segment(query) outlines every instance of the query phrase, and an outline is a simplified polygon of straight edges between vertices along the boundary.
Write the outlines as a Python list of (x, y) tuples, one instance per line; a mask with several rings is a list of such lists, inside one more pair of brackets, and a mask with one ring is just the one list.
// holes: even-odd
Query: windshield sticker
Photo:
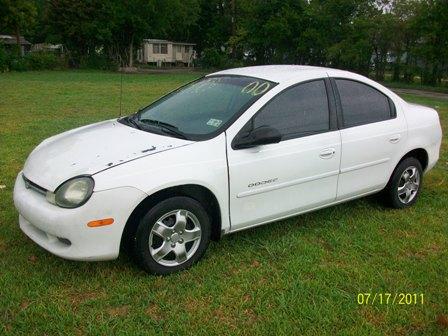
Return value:
[(212, 119), (214, 118), (208, 120), (207, 125), (215, 127), (219, 127), (222, 123), (222, 120), (216, 119)]
[(270, 84), (267, 82), (260, 83), (259, 81), (254, 81), (245, 86), (241, 91), (241, 93), (245, 93), (250, 94), (254, 96), (260, 95), (264, 93), (270, 88)]

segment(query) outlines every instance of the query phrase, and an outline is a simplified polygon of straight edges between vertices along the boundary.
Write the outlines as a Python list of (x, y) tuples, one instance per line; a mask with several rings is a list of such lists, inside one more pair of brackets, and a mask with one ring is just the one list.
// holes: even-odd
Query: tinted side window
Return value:
[(325, 84), (323, 80), (317, 80), (311, 82), (303, 83), (288, 89), (280, 93), (275, 97), (254, 116), (253, 123), (253, 127), (256, 128), (264, 125), (273, 127), (280, 131), (283, 140), (326, 131), (330, 130), (329, 119), (329, 108)]
[(335, 79), (341, 102), (344, 127), (348, 127), (382, 121), (389, 119), (393, 116), (391, 105), (387, 96), (386, 96), (377, 90), (369, 86), (356, 81), (341, 79)]

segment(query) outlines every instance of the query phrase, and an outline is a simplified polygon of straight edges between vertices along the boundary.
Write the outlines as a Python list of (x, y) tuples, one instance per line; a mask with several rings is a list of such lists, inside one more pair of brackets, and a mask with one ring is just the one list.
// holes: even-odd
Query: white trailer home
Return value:
[(143, 39), (142, 48), (138, 50), (137, 56), (139, 63), (153, 63), (160, 67), (167, 64), (172, 65), (192, 66), (196, 55), (194, 48), (195, 44), (183, 42), (175, 42), (157, 39)]

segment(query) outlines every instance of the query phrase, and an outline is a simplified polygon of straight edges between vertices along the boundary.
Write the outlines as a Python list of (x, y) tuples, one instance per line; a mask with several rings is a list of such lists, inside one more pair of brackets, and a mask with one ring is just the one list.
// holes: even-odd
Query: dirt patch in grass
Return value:
[(6, 242), (5, 242), (1, 240), (0, 241), (0, 252), (6, 252), (7, 248), (7, 246)]
[(438, 314), (436, 321), (438, 326), (439, 326), (445, 329), (448, 329), (448, 315), (444, 314), (440, 314), (439, 316)]
[(33, 303), (29, 302), (31, 301), (25, 300), (21, 302), (19, 306), (21, 310), (25, 310)]
[(416, 251), (406, 251), (405, 254), (406, 257), (412, 257), (418, 259), (424, 259), (428, 257), (433, 257), (439, 255), (442, 251), (442, 247), (439, 245), (433, 242), (432, 242), (428, 244), (423, 248)]
[(324, 251), (329, 252), (333, 252), (334, 250), (334, 246), (326, 240), (322, 238), (317, 238), (317, 244), (321, 246)]
[(254, 325), (259, 319), (257, 314), (255, 313), (253, 309), (252, 309), (249, 308), (244, 310), (244, 315), (246, 320), (246, 324), (250, 326)]
[(36, 255), (31, 255), (28, 257), (28, 261), (31, 263), (35, 263), (39, 260), (38, 259)]
[(201, 297), (188, 300), (184, 305), (186, 311), (192, 314), (196, 313), (195, 312), (208, 310), (210, 308), (212, 301), (212, 297), (208, 296), (203, 296), (205, 297)]
[(378, 311), (373, 310), (369, 307), (365, 308), (367, 309), (363, 309), (362, 314), (365, 320), (366, 320), (370, 323), (376, 327), (378, 327), (384, 324), (385, 320), (384, 314)]
[(157, 304), (153, 303), (151, 303), (146, 309), (145, 311), (146, 315), (152, 319), (153, 320), (158, 322), (159, 321), (163, 320), (162, 313), (160, 308)]
[(418, 233), (414, 231), (406, 230), (397, 230), (394, 234), (395, 237), (412, 238), (416, 238), (418, 237)]
[(112, 317), (124, 317), (128, 315), (130, 310), (130, 306), (128, 305), (123, 305), (125, 306), (121, 306), (109, 308), (107, 309), (107, 313)]
[(212, 315), (215, 321), (226, 326), (227, 327), (233, 330), (236, 330), (237, 328), (236, 322), (234, 318), (231, 314), (228, 314), (222, 306), (221, 306), (216, 309), (213, 310)]
[(74, 290), (70, 290), (65, 292), (65, 294), (72, 307), (76, 308), (85, 303), (91, 301), (100, 299), (104, 299), (106, 297), (106, 293), (102, 290), (91, 290), (81, 291), (77, 290), (73, 291)]
[(253, 268), (257, 268), (261, 266), (261, 263), (259, 261), (255, 260), (253, 260), (251, 264), (252, 269)]
[(428, 323), (424, 323), (426, 322), (420, 318), (413, 316), (407, 324), (403, 326), (396, 327), (394, 330), (393, 335), (407, 336), (408, 335), (422, 335), (431, 334), (428, 329), (430, 327)]
[(234, 266), (230, 267), (227, 273), (228, 276), (233, 277), (238, 276), (241, 272), (242, 269), (241, 268), (238, 264), (237, 266)]

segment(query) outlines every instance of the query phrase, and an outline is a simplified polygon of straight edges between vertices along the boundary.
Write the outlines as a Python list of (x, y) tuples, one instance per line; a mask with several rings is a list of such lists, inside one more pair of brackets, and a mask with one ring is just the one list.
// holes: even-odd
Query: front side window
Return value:
[(335, 79), (340, 98), (342, 109), (343, 123), (344, 127), (351, 127), (391, 119), (394, 115), (394, 111), (393, 104), (387, 96), (370, 86), (356, 81), (345, 79)]
[(167, 48), (167, 44), (160, 44), (160, 53), (162, 54), (166, 54), (168, 53)]
[(153, 53), (155, 54), (159, 54), (160, 52), (160, 44), (153, 44)]
[(276, 84), (265, 80), (242, 76), (216, 76), (207, 77), (187, 85), (167, 95), (139, 112), (134, 118), (137, 123), (154, 127), (166, 125), (177, 130), (190, 139), (198, 139), (207, 135), (217, 132), (225, 125), (261, 97)]
[(330, 123), (329, 108), (326, 89), (324, 80), (316, 80), (294, 86), (278, 94), (254, 116), (251, 127), (256, 128), (262, 126), (269, 126), (277, 129), (282, 134), (282, 140), (284, 140), (327, 131), (330, 129)]

